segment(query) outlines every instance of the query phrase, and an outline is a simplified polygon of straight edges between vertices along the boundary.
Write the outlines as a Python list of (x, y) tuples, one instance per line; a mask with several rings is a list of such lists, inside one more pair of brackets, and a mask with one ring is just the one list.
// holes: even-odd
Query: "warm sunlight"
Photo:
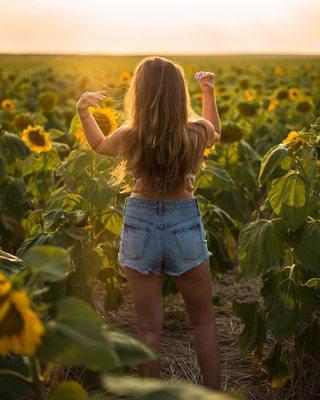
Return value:
[(0, 52), (81, 53), (199, 53), (307, 53), (319, 54), (320, 49), (320, 31), (319, 20), (320, 6), (318, 0), (276, 0), (262, 1), (246, 0), (242, 1), (232, 0), (216, 1), (204, 0), (200, 3), (188, 0), (180, 1), (165, 0), (161, 1), (129, 0), (116, 1), (112, 0), (81, 0), (75, 1), (57, 0), (53, 1), (35, 0), (31, 3), (24, 0), (12, 0), (8, 8), (8, 1), (1, 0), (2, 6), (0, 18)]

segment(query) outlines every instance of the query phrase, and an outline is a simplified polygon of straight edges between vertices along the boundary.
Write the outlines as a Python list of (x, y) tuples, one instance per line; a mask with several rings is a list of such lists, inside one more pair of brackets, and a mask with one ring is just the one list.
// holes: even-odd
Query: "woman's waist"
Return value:
[(201, 220), (201, 215), (197, 197), (181, 199), (157, 200), (145, 198), (141, 198), (129, 196), (125, 198), (124, 209), (124, 222), (135, 225), (139, 225), (141, 224), (147, 227), (156, 226), (160, 224), (167, 227), (185, 222), (197, 220)]

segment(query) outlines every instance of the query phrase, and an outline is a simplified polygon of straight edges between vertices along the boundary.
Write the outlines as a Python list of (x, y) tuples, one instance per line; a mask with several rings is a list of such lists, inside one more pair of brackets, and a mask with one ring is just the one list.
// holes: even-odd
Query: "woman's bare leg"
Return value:
[(160, 341), (163, 328), (163, 313), (162, 296), (163, 274), (159, 277), (152, 273), (144, 275), (133, 269), (126, 267), (124, 269), (132, 295), (137, 317), (137, 337), (143, 342), (151, 346), (159, 354), (159, 358), (155, 360), (139, 364), (138, 365), (138, 372), (141, 377), (149, 377), (160, 378), (161, 361), (160, 352)]
[(198, 360), (203, 376), (205, 386), (214, 390), (220, 390), (220, 353), (218, 337), (216, 327), (212, 297), (213, 293), (209, 261), (207, 260), (195, 268), (187, 271), (179, 276), (172, 276), (174, 282), (184, 298), (186, 305), (194, 331), (195, 344)]

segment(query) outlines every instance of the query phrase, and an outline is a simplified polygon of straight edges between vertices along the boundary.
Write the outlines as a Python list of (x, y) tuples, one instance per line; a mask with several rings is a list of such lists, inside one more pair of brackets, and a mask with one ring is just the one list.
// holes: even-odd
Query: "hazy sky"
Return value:
[(201, 0), (76, 0), (0, 0), (0, 52), (81, 53), (205, 53), (251, 52), (266, 53), (309, 53), (320, 54), (320, 0)]

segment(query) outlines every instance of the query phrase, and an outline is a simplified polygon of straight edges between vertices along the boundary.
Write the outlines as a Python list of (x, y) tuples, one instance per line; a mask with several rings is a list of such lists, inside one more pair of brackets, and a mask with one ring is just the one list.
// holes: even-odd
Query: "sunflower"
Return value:
[(243, 128), (238, 125), (234, 123), (230, 122), (224, 125), (223, 134), (221, 137), (221, 142), (224, 143), (230, 143), (238, 141), (243, 137), (244, 133)]
[(242, 115), (250, 117), (255, 115), (259, 107), (259, 104), (256, 102), (249, 101), (251, 102), (245, 101), (247, 102), (240, 102), (237, 106), (237, 107), (239, 111)]
[(310, 111), (312, 109), (313, 105), (312, 101), (310, 100), (303, 100), (298, 103), (296, 107), (297, 111), (299, 111), (301, 113), (306, 113)]
[[(89, 107), (89, 111), (90, 111), (101, 130), (105, 136), (109, 135), (112, 132), (118, 127), (118, 122), (117, 117), (115, 111), (108, 107), (103, 108), (99, 108)], [(85, 135), (81, 123), (78, 128), (74, 133), (80, 142), (84, 144), (87, 143)]]
[(45, 111), (51, 111), (54, 109), (58, 102), (58, 98), (59, 99), (57, 94), (51, 91), (45, 91), (41, 93), (40, 93), (38, 97), (38, 103), (41, 109)]
[(30, 125), (25, 129), (24, 129), (21, 136), (23, 140), (31, 150), (38, 153), (51, 151), (52, 147), (52, 143), (49, 134), (45, 132), (43, 127), (39, 125), (32, 126)]
[(271, 112), (269, 111), (274, 111), (276, 107), (276, 104), (274, 102), (270, 101), (269, 106), (268, 104), (267, 111)]
[(294, 153), (295, 152), (301, 147), (306, 146), (312, 146), (312, 144), (308, 141), (304, 139), (295, 131), (291, 131), (288, 135), (282, 142), (284, 143), (288, 143)]
[(21, 114), (20, 114), (13, 120), (13, 124), (15, 125), (18, 130), (23, 130), (27, 128), (28, 126), (33, 124), (34, 122), (32, 114), (28, 112), (25, 113)]
[(286, 89), (281, 89), (279, 90), (278, 91), (276, 95), (277, 99), (278, 100), (285, 100), (289, 98), (289, 91)]
[(295, 88), (290, 88), (289, 91), (289, 95), (290, 99), (294, 100), (298, 98), (299, 97), (299, 93), (297, 89)]
[(123, 83), (127, 83), (131, 78), (132, 76), (130, 72), (128, 71), (123, 71), (122, 73), (121, 71), (120, 77), (119, 75), (118, 81), (123, 84)]
[(10, 99), (3, 99), (1, 103), (1, 107), (9, 111), (9, 112), (13, 112), (14, 110), (14, 101)]
[(276, 66), (274, 71), (277, 76), (279, 76), (283, 74), (283, 71), (281, 67), (280, 66)]
[(295, 131), (291, 131), (288, 135), (282, 142), (285, 143), (290, 143), (294, 140), (300, 135), (297, 134), (299, 133)]
[(24, 291), (14, 291), (11, 286), (11, 282), (2, 274), (0, 273), (0, 356), (6, 356), (11, 353), (30, 356), (34, 354), (37, 346), (40, 342), (45, 330), (37, 314), (32, 311), (29, 305), (29, 299)]
[(215, 144), (214, 144), (210, 147), (205, 149), (204, 154), (204, 156), (207, 156), (212, 153), (215, 149)]
[(246, 99), (249, 101), (253, 100), (255, 97), (254, 93), (252, 91), (248, 90), (246, 90), (244, 94)]

